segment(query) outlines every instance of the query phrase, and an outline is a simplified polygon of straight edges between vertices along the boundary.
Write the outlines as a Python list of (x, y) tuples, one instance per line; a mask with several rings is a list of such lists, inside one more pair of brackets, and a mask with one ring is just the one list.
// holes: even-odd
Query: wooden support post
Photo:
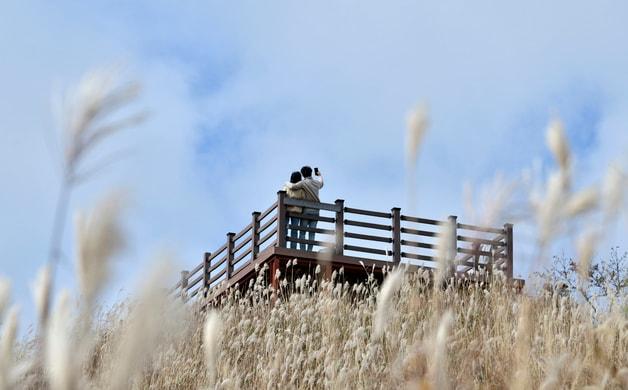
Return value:
[(506, 258), (507, 269), (506, 274), (508, 281), (512, 281), (514, 275), (514, 271), (513, 266), (514, 266), (513, 255), (513, 225), (508, 223), (504, 225), (504, 229), (506, 234), (506, 253), (507, 259)]
[(280, 268), (279, 258), (274, 258), (270, 263), (270, 284), (275, 291), (279, 291), (279, 282), (280, 281), (275, 278), (277, 272)]
[(286, 247), (287, 229), (287, 212), (286, 207), (284, 201), (286, 195), (286, 191), (278, 191), (277, 196), (277, 246), (284, 248)]
[(397, 207), (391, 209), (392, 219), (392, 249), (393, 261), (397, 266), (401, 260), (401, 209)]
[(189, 271), (185, 270), (181, 271), (181, 284), (180, 289), (181, 287), (181, 297), (183, 301), (187, 301), (187, 294), (189, 275)]
[(209, 272), (210, 266), (210, 262), (209, 260), (211, 256), (211, 253), (207, 252), (206, 251), (204, 255), (203, 266), (203, 296), (206, 297), (208, 292), (209, 286), (209, 281), (210, 277)]
[(448, 256), (448, 277), (450, 278), (455, 276), (456, 268), (456, 262), (457, 248), (457, 216), (450, 215), (448, 218), (449, 236), (450, 239), (448, 245), (449, 252), (447, 258)]
[(228, 283), (232, 275), (233, 271), (234, 249), (234, 241), (235, 233), (229, 232), (227, 235), (227, 249), (226, 247), (227, 252), (226, 267), (226, 279)]
[(340, 199), (336, 199), (335, 203), (337, 207), (335, 219), (335, 255), (343, 255), (344, 247), (344, 200)]
[(322, 264), (322, 270), (323, 280), (327, 281), (331, 281), (331, 277), (333, 272), (332, 266), (330, 262), (326, 262), (328, 263)]
[(481, 248), (480, 244), (476, 242), (472, 244), (474, 245), (473, 246), (474, 256), (473, 254), (474, 262), (474, 271), (477, 279), (477, 275), (479, 270), (479, 262), (480, 256), (479, 252)]
[(252, 247), (252, 258), (253, 260), (257, 258), (259, 251), (259, 237), (260, 239), (259, 231), (260, 225), (259, 216), (262, 214), (259, 212), (252, 212), (252, 227), (251, 231), (252, 235), (251, 243)]
[(494, 260), (496, 256), (495, 254), (495, 250), (493, 246), (491, 246), (490, 249), (490, 255), (488, 259), (487, 267), (487, 276), (492, 276)]

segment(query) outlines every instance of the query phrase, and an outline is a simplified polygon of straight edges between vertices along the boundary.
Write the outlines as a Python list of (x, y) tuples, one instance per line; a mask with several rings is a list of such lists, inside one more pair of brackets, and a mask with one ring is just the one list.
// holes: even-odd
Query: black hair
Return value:
[(290, 179), (290, 183), (298, 183), (302, 178), (301, 173), (297, 171), (293, 172), (292, 173)]
[(312, 176), (312, 168), (308, 166), (303, 166), (300, 171), (304, 178), (307, 178)]

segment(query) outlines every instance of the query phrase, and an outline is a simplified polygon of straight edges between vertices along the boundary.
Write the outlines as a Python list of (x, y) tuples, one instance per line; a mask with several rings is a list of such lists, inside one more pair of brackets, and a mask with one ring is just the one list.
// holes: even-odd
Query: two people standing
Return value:
[[(308, 166), (303, 166), (299, 172), (294, 171), (291, 175), (290, 182), (285, 184), (284, 189), (289, 197), (295, 199), (301, 199), (313, 202), (320, 202), (319, 191), (323, 186), (323, 178), (318, 168), (314, 168), (314, 173), (317, 179), (312, 178), (313, 169)], [(298, 226), (307, 230), (309, 241), (314, 241), (317, 222), (316, 218), (319, 216), (319, 209), (305, 208), (294, 206), (288, 206), (288, 211), (292, 213), (298, 213), (303, 214), (303, 218), (294, 217), (290, 217), (289, 224), (295, 227)], [(290, 237), (296, 239), (305, 240), (306, 234), (306, 230), (298, 230), (293, 228), (290, 232)], [(300, 243), (300, 250), (313, 251), (313, 245)], [(291, 249), (296, 249), (296, 241), (291, 241), (290, 245)]]

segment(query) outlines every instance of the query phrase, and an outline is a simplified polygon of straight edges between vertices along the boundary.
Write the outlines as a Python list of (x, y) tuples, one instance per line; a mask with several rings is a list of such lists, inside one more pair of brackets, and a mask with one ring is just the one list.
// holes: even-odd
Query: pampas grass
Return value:
[(77, 252), (76, 271), (81, 292), (85, 301), (88, 305), (92, 304), (108, 278), (111, 259), (123, 249), (125, 241), (120, 222), (120, 217), (123, 198), (119, 193), (114, 193), (101, 201), (92, 214), (79, 213), (76, 218), (77, 246)]
[(210, 312), (207, 316), (203, 332), (203, 344), (205, 355), (205, 362), (207, 367), (208, 377), (208, 382), (210, 386), (214, 385), (216, 376), (217, 356), (219, 356), (219, 342), (222, 331), (222, 323), (218, 314), (214, 312)]
[(399, 289), (403, 280), (405, 271), (401, 268), (397, 268), (386, 277), (377, 296), (377, 307), (375, 313), (373, 329), (373, 337), (378, 338), (384, 333), (387, 321), (392, 310), (392, 303), (391, 301), (393, 296)]

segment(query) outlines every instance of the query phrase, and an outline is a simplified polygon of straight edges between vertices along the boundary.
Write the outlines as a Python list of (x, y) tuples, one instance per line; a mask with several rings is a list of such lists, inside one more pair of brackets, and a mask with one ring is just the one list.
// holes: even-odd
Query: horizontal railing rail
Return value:
[[(513, 276), (513, 226), (506, 223), (502, 228), (479, 226), (458, 222), (456, 216), (449, 216), (446, 221), (403, 215), (398, 207), (387, 212), (348, 207), (344, 207), (344, 200), (338, 200), (334, 203), (323, 203), (288, 198), (285, 192), (279, 191), (276, 202), (263, 212), (254, 212), (250, 223), (237, 233), (228, 233), (225, 242), (213, 252), (205, 254), (202, 262), (190, 271), (182, 271), (180, 280), (171, 288), (171, 292), (178, 292), (186, 300), (201, 293), (206, 297), (209, 290), (224, 282), (229, 282), (234, 275), (257, 259), (260, 253), (270, 247), (296, 248), (298, 243), (301, 251), (311, 247), (351, 259), (381, 260), (395, 264), (406, 263), (433, 268), (437, 266), (439, 259), (446, 262), (451, 276), (470, 277), (481, 274), (489, 274), (499, 269), (511, 280)], [(294, 212), (295, 208), (301, 208), (306, 212)], [(305, 209), (316, 210), (314, 214)]]

